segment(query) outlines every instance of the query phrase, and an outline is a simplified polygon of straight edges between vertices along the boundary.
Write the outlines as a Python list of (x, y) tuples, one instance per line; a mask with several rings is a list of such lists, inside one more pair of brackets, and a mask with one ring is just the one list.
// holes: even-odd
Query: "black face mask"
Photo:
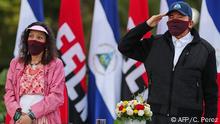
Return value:
[(34, 40), (29, 40), (28, 43), (28, 51), (29, 51), (31, 55), (38, 55), (39, 54), (45, 49), (46, 43), (44, 43)]
[(189, 21), (184, 21), (176, 19), (172, 19), (174, 20), (171, 20), (167, 22), (168, 29), (171, 34), (171, 35), (175, 36), (179, 36), (181, 34), (185, 31), (187, 30), (189, 23)]

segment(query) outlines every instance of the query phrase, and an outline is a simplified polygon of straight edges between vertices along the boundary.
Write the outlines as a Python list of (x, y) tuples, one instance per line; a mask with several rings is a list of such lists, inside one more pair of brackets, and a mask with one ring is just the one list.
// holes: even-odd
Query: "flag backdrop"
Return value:
[[(148, 93), (146, 88), (147, 88), (148, 79), (147, 78), (147, 74), (143, 63), (124, 57), (123, 61), (122, 72), (123, 73), (122, 78), (122, 82), (121, 99), (124, 100), (128, 100), (133, 98), (133, 95), (137, 95), (139, 93), (143, 93), (143, 95), (147, 100)], [(127, 30), (129, 30), (133, 28), (137, 25), (146, 21), (149, 17), (148, 0), (130, 0), (129, 7), (129, 12), (128, 21)], [(147, 33), (144, 37), (149, 37), (151, 33)]]
[[(220, 86), (220, 18), (219, 14), (220, 10), (220, 1), (218, 0), (203, 0), (202, 4), (200, 20), (199, 32), (201, 37), (205, 39), (215, 48), (216, 52), (217, 67), (218, 75), (218, 86)], [(218, 98), (218, 109), (220, 108), (220, 103)], [(220, 111), (218, 110), (218, 118), (220, 118)], [(220, 91), (219, 93), (219, 99), (220, 97)], [(219, 90), (220, 88), (220, 87), (218, 88)]]
[(120, 98), (121, 71), (122, 59), (121, 55), (118, 50), (117, 46), (119, 38), (119, 30), (117, 4), (117, 0), (95, 0), (92, 28), (91, 40), (89, 54), (89, 70), (90, 68), (89, 77), (89, 84), (88, 82), (89, 88), (88, 96), (89, 102), (88, 106), (89, 108), (89, 124), (95, 124), (96, 119), (106, 119), (107, 124), (113, 124), (114, 119), (116, 118), (115, 111), (115, 107), (117, 102), (119, 102)]
[(44, 21), (43, 6), (43, 0), (21, 0), (20, 14), (19, 18), (19, 22), (17, 32), (16, 41), (14, 51), (14, 56), (18, 56), (20, 40), (22, 32), (23, 32), (28, 25), (34, 22), (39, 21)]
[(84, 123), (87, 122), (87, 98), (86, 75), (86, 64), (85, 59), (86, 61), (85, 49), (83, 32), (82, 21), (80, 11), (80, 0), (62, 0), (61, 3), (60, 9), (59, 26), (57, 37), (57, 47), (61, 53), (61, 57), (64, 63), (65, 67), (64, 67), (66, 79), (66, 82), (68, 97), (69, 98), (68, 103), (69, 109), (68, 107), (69, 115), (69, 123), (78, 124)]
[[(160, 5), (160, 13), (164, 14), (168, 12), (169, 8), (170, 5), (174, 2), (181, 1), (185, 1), (183, 0), (161, 0)], [(167, 24), (166, 24), (168, 20), (168, 17), (167, 16), (163, 17), (163, 19), (158, 23), (157, 28), (157, 34), (161, 34), (165, 33), (168, 29)]]

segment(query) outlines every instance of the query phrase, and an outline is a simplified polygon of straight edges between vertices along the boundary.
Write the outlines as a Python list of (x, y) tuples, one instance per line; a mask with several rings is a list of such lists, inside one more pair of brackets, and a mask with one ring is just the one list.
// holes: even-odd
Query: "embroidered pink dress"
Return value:
[[(44, 98), (44, 70), (43, 65), (40, 65), (34, 69), (29, 65), (28, 64), (25, 68), (23, 76), (21, 77), (20, 84), (20, 104), (24, 113), (28, 113), (30, 106), (38, 102)], [(32, 123), (37, 124), (48, 124), (47, 118), (44, 116), (42, 117), (37, 119)]]

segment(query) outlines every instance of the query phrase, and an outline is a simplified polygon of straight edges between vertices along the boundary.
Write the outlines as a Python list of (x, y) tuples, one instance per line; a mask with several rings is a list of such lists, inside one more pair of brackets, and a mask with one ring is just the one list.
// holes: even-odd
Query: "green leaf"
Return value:
[(7, 72), (9, 70), (5, 69), (0, 73), (0, 86), (4, 86), (5, 85)]

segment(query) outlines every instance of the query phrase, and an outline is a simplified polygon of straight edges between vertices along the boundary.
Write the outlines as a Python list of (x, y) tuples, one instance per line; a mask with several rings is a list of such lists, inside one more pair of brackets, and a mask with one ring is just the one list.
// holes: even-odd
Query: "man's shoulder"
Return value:
[(161, 35), (152, 35), (147, 39), (151, 41), (152, 41), (161, 39), (163, 35), (159, 34)]
[(199, 38), (202, 40), (200, 40), (202, 45), (210, 52), (213, 51), (215, 51), (214, 47), (206, 40), (202, 38)]
[(159, 34), (153, 37), (155, 38), (153, 39), (157, 40), (161, 38), (162, 38), (163, 35), (161, 34)]

